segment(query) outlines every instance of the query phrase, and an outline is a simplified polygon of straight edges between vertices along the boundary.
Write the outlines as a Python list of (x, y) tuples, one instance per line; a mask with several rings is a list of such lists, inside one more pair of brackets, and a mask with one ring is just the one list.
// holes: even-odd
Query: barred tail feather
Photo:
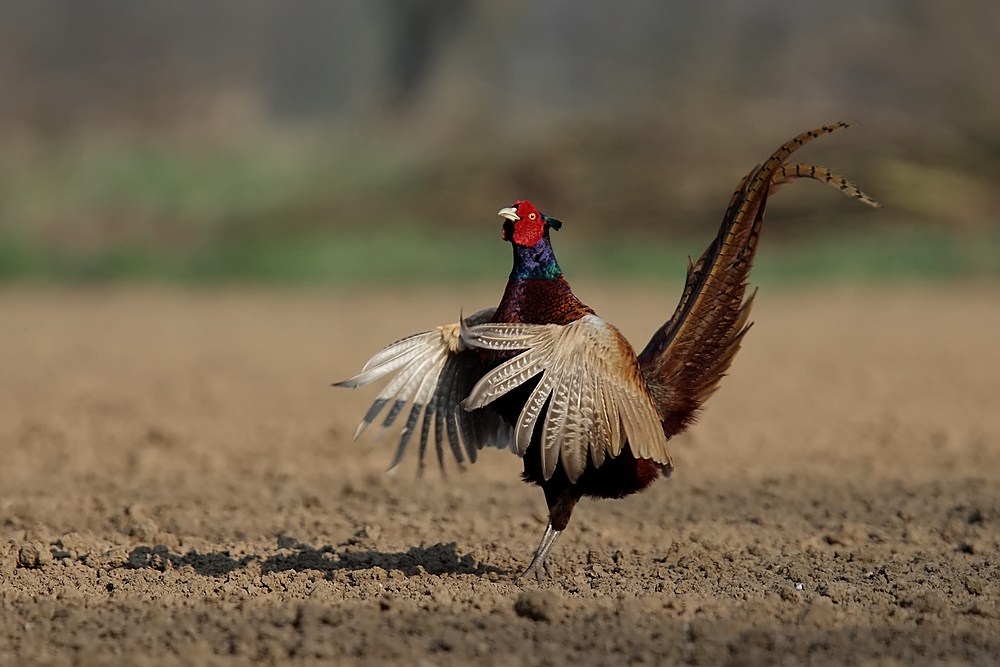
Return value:
[(809, 178), (825, 182), (864, 203), (877, 206), (876, 202), (847, 180), (825, 168), (802, 163), (788, 163), (788, 158), (809, 141), (849, 126), (841, 122), (807, 131), (782, 144), (768, 159), (744, 176), (730, 201), (715, 239), (696, 262), (689, 262), (686, 284), (679, 303), (672, 316), (654, 335), (638, 357), (642, 371), (659, 411), (665, 434), (669, 437), (683, 430), (694, 420), (699, 409), (718, 387), (751, 325), (749, 317), (754, 295), (744, 300), (748, 276), (755, 256), (768, 196), (776, 187), (796, 178)]

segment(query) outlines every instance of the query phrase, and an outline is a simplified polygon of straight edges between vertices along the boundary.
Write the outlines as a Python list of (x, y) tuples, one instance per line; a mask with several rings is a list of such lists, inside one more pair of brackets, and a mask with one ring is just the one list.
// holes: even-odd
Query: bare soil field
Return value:
[[(368, 295), (284, 291), (52, 290), (10, 287), (0, 296), (0, 664), (419, 664), (423, 665), (820, 664), (997, 664), (1000, 647), (1000, 287), (983, 285), (866, 287), (760, 292), (751, 332), (727, 379), (694, 430), (673, 441), (675, 475), (624, 501), (582, 502), (552, 555), (554, 577), (541, 585), (516, 579), (539, 539), (546, 519), (542, 492), (519, 481), (520, 462), (510, 453), (489, 450), (463, 474), (451, 466), (445, 479), (433, 468), (418, 480), (413, 459), (388, 476), (392, 440), (351, 442), (354, 428), (376, 391), (331, 389), (328, 383), (353, 375), (382, 344), (497, 302), (503, 281), (492, 288)], [(674, 307), (681, 278), (671, 289), (577, 286), (580, 295), (640, 346)]]

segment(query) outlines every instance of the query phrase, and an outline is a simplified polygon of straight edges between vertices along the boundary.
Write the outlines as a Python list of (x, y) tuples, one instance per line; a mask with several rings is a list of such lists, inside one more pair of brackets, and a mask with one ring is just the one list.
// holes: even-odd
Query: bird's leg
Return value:
[(551, 574), (547, 560), (548, 554), (556, 540), (566, 527), (579, 497), (570, 487), (552, 498), (547, 491), (546, 496), (550, 510), (550, 517), (541, 541), (535, 552), (529, 565), (522, 574), (522, 578), (533, 576), (539, 583), (544, 576)]
[(541, 541), (535, 552), (529, 565), (521, 575), (522, 579), (532, 575), (539, 583), (543, 578), (543, 570), (545, 575), (551, 576), (550, 568), (547, 562), (547, 557), (550, 550), (555, 541), (562, 531), (554, 529), (552, 520), (550, 519), (547, 524), (546, 528)]

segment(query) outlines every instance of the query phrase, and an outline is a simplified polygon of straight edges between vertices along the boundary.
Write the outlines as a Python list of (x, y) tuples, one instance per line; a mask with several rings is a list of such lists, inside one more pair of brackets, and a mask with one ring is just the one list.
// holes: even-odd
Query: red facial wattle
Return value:
[(535, 206), (527, 201), (519, 200), (511, 207), (503, 209), (498, 214), (506, 219), (503, 225), (503, 239), (525, 247), (533, 247), (544, 237), (546, 225), (545, 218)]

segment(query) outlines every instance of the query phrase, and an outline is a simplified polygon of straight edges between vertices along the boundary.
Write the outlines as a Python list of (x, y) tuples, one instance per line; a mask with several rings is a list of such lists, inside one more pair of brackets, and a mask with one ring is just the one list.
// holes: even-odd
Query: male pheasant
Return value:
[(555, 258), (549, 234), (563, 224), (524, 200), (500, 210), (504, 239), (513, 245), (513, 268), (499, 305), (391, 344), (372, 357), (360, 374), (335, 386), (358, 387), (394, 374), (360, 423), (356, 437), (388, 407), (382, 426), (389, 429), (410, 404), (392, 466), (399, 464), (415, 432), (419, 430), (419, 459), (422, 467), (432, 430), (438, 460), (442, 467), (446, 442), (458, 463), (476, 460), (478, 451), (487, 445), (511, 450), (523, 459), (523, 480), (541, 486), (549, 509), (549, 520), (542, 539), (523, 575), (541, 578), (553, 543), (566, 527), (576, 504), (582, 497), (619, 498), (638, 492), (673, 469), (666, 441), (689, 426), (725, 374), (751, 325), (748, 319), (755, 294), (744, 297), (769, 195), (778, 185), (800, 177), (826, 182), (868, 205), (879, 205), (852, 184), (825, 168), (788, 161), (793, 152), (815, 138), (848, 126), (839, 123), (811, 130), (790, 139), (744, 177), (731, 198), (717, 235), (696, 263), (689, 263), (685, 288), (675, 312), (637, 355), (618, 329), (598, 316), (573, 293)]

